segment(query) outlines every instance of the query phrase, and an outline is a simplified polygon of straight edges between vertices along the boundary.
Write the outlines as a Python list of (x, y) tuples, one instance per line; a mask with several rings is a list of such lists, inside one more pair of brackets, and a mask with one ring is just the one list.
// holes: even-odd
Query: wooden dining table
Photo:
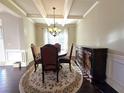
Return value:
[(60, 50), (62, 51), (58, 52), (58, 56), (61, 57), (68, 55), (67, 54), (67, 50)]

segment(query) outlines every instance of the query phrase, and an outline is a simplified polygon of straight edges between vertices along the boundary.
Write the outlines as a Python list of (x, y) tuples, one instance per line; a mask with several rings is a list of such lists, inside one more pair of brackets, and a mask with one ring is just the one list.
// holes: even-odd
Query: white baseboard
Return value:
[(112, 89), (113, 88), (120, 93), (124, 93), (124, 86), (120, 85), (118, 82), (113, 80), (109, 78), (108, 77), (106, 81), (110, 86), (111, 84)]

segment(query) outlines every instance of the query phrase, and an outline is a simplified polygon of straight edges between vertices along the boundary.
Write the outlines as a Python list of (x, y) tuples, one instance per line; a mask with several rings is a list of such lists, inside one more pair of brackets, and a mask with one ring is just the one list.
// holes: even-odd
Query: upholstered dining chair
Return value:
[(72, 43), (70, 51), (70, 55), (68, 56), (60, 57), (59, 59), (59, 63), (69, 63), (69, 68), (71, 72), (71, 61), (73, 48), (73, 43)]
[(42, 65), (42, 78), (43, 78), (42, 82), (44, 83), (44, 73), (48, 71), (52, 71), (56, 72), (57, 77), (57, 81), (58, 83), (58, 78), (59, 68), (60, 66), (58, 62), (58, 53), (57, 49), (54, 45), (48, 44), (44, 45), (42, 48), (41, 46), (41, 51)]
[(57, 49), (59, 53), (61, 50), (61, 45), (59, 43), (55, 43), (54, 45)]
[[(31, 44), (31, 50), (32, 50), (32, 54), (34, 59), (34, 67), (35, 67), (35, 69), (34, 72), (36, 72), (37, 68), (39, 64), (42, 64), (42, 62), (41, 63), (40, 48), (34, 45), (34, 44)], [(39, 49), (38, 49), (39, 48)], [(39, 50), (39, 51), (38, 51)]]

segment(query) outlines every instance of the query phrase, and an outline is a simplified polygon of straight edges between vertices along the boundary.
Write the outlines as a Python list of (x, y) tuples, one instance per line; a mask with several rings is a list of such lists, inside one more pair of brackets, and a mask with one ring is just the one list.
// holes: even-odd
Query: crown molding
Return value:
[(27, 17), (32, 18), (44, 18), (39, 14), (27, 14)]
[[(40, 18), (44, 18), (39, 14), (27, 14), (27, 17), (32, 18), (37, 18), (35, 19)], [(82, 19), (82, 16), (69, 15), (67, 19)], [(64, 16), (62, 15), (55, 15), (55, 18), (58, 19), (63, 19), (64, 21)], [(53, 18), (53, 15), (47, 15), (46, 19), (47, 18)]]

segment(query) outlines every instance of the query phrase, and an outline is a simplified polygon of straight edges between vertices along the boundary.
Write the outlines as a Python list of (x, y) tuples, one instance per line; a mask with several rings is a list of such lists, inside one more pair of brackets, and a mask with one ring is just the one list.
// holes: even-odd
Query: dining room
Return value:
[[(60, 83), (62, 81), (67, 85), (70, 91), (77, 91), (77, 93), (118, 93), (123, 93), (124, 71), (124, 46), (123, 42), (124, 38), (123, 22), (124, 24), (123, 15), (123, 0), (61, 0), (0, 0), (0, 39), (2, 40), (0, 44), (0, 49), (2, 50), (0, 58), (0, 76), (1, 76), (0, 80), (2, 83), (0, 88), (0, 92), (5, 93), (20, 93), (18, 87), (21, 78), (23, 85), (29, 84), (27, 78), (30, 77), (30, 83), (31, 87), (27, 87), (28, 85), (23, 88), (31, 88), (37, 89), (39, 93), (44, 89), (60, 91), (58, 87), (54, 88), (53, 85), (62, 85), (64, 83)], [(57, 43), (60, 44), (59, 52), (57, 54), (63, 55), (67, 57), (71, 52), (71, 47), (73, 42), (73, 48), (71, 61), (72, 73), (69, 64), (64, 64), (63, 58), (60, 67), (60, 71), (58, 77), (58, 81), (61, 81), (56, 84), (56, 74), (49, 74), (54, 77), (55, 82), (47, 86), (43, 86), (42, 78), (44, 78), (44, 84), (47, 82), (47, 79), (51, 79), (49, 75), (44, 73), (44, 77), (40, 71), (42, 71), (42, 64), (35, 68), (34, 60), (31, 48), (31, 44), (37, 45), (35, 47), (40, 47), (38, 50), (41, 57), (41, 48), (48, 44), (53, 45)], [(64, 78), (69, 82), (68, 84), (62, 79)], [(77, 71), (82, 71), (82, 75)], [(41, 78), (37, 77), (37, 75), (41, 75)], [(70, 81), (68, 77), (73, 77)], [(64, 73), (64, 77), (63, 78), (62, 73)], [(67, 88), (63, 91), (69, 90)], [(41, 80), (40, 84), (38, 80)], [(11, 84), (14, 86), (12, 88)], [(66, 75), (64, 72), (67, 72)], [(82, 85), (80, 84), (82, 81)], [(46, 79), (47, 76), (49, 77)], [(73, 92), (66, 92), (71, 93)], [(41, 85), (41, 87), (38, 86)]]

